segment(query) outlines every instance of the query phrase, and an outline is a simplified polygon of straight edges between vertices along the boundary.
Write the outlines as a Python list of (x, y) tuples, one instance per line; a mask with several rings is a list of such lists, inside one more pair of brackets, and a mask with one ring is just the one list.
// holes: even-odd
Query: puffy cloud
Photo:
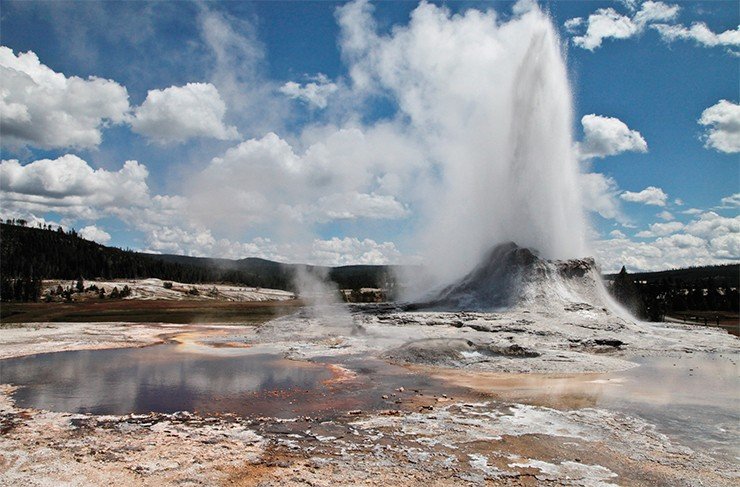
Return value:
[[(419, 149), (402, 134), (397, 127), (379, 125), (365, 129), (353, 127), (343, 128), (328, 127), (307, 132), (295, 147), (272, 132), (259, 139), (250, 139), (228, 150), (220, 157), (215, 158), (193, 181), (187, 191), (191, 214), (202, 223), (244, 228), (269, 222), (276, 227), (293, 227), (310, 228), (311, 224), (346, 219), (399, 219), (409, 216), (408, 206), (399, 200), (409, 186), (415, 169), (423, 160)], [(302, 152), (297, 149), (301, 144), (306, 148)]]
[(131, 124), (133, 130), (159, 143), (181, 142), (193, 137), (210, 137), (222, 140), (239, 138), (239, 133), (235, 127), (225, 125), (223, 120), (226, 110), (226, 106), (215, 86), (209, 83), (190, 83), (180, 87), (174, 86), (161, 90), (150, 90), (143, 104), (136, 109)]
[(721, 259), (736, 260), (740, 259), (740, 234), (736, 233), (723, 235), (713, 238), (710, 242), (711, 247), (717, 257)]
[(666, 221), (670, 221), (675, 219), (674, 215), (668, 211), (663, 211), (655, 215), (662, 219)]
[(732, 195), (722, 198), (721, 201), (722, 207), (731, 208), (740, 207), (740, 193), (736, 193)]
[(336, 237), (329, 240), (314, 240), (311, 251), (311, 262), (318, 264), (334, 266), (357, 264), (374, 265), (400, 263), (401, 255), (393, 242), (378, 243), (370, 239), (360, 239), (347, 237), (341, 239)]
[(624, 239), (628, 237), (621, 231), (619, 230), (614, 229), (616, 230), (613, 230), (608, 234), (612, 237), (616, 239)]
[(684, 228), (683, 224), (679, 222), (669, 222), (665, 223), (655, 223), (651, 225), (649, 230), (640, 232), (636, 236), (640, 238), (650, 238), (658, 236), (666, 236), (677, 232)]
[(626, 201), (631, 202), (641, 203), (646, 205), (665, 206), (668, 196), (661, 188), (650, 186), (639, 192), (624, 191), (620, 196), (620, 198)]
[(641, 8), (634, 14), (633, 21), (639, 26), (643, 26), (651, 22), (672, 20), (677, 16), (680, 9), (677, 5), (671, 5), (658, 1), (646, 1), (641, 4)]
[(201, 257), (208, 257), (217, 256), (221, 258), (240, 259), (247, 257), (254, 257), (283, 262), (292, 262), (292, 244), (279, 246), (267, 238), (256, 238), (246, 242), (242, 242), (216, 238), (209, 229), (196, 225), (191, 225), (181, 220), (167, 225), (146, 225), (145, 232), (146, 247), (143, 251), (157, 254), (168, 253)]
[(314, 80), (302, 85), (293, 81), (287, 82), (280, 88), (280, 92), (291, 98), (300, 100), (311, 106), (322, 109), (326, 108), (328, 98), (338, 90), (338, 86), (329, 80), (325, 75), (320, 73), (316, 76)]
[(283, 262), (333, 266), (365, 264), (370, 265), (396, 264), (402, 262), (402, 255), (393, 242), (377, 242), (371, 239), (359, 239), (350, 237), (340, 238), (335, 237), (327, 240), (317, 239), (307, 242), (278, 243), (266, 238), (256, 238), (247, 242), (238, 242), (227, 239), (218, 239), (213, 236), (210, 230), (200, 227), (183, 228), (174, 226), (152, 228), (147, 234), (147, 251), (155, 253), (172, 253), (196, 256), (218, 256), (224, 258), (241, 259), (247, 257), (256, 257)]
[(564, 22), (564, 26), (567, 32), (573, 34), (577, 32), (579, 27), (583, 25), (585, 19), (579, 17), (569, 19)]
[(593, 51), (601, 46), (604, 39), (626, 39), (643, 32), (647, 25), (659, 21), (666, 21), (674, 19), (680, 10), (678, 6), (670, 5), (657, 1), (645, 1), (639, 10), (631, 16), (621, 14), (612, 8), (602, 8), (589, 15), (586, 21), (572, 19), (565, 22), (566, 29), (572, 33), (578, 32), (578, 28), (585, 24), (586, 29), (585, 33), (573, 37), (573, 42), (576, 46)]
[(740, 105), (726, 100), (720, 100), (718, 103), (704, 110), (698, 123), (708, 127), (705, 137), (705, 147), (714, 149), (721, 152), (728, 153), (735, 153), (740, 152)]
[(648, 147), (646, 142), (638, 131), (629, 129), (627, 125), (617, 118), (600, 116), (593, 114), (583, 116), (581, 121), (584, 132), (584, 139), (579, 145), (580, 156), (584, 159), (601, 158), (629, 151), (647, 153)]
[[(640, 9), (636, 10), (634, 1), (626, 6), (633, 13), (624, 15), (611, 8), (599, 8), (585, 20), (580, 17), (567, 20), (564, 24), (566, 31), (575, 36), (571, 39), (576, 46), (593, 51), (601, 46), (605, 39), (626, 39), (642, 33), (647, 27), (656, 30), (664, 41), (671, 42), (678, 40), (692, 40), (698, 45), (705, 47), (727, 46), (731, 48), (740, 46), (740, 28), (719, 33), (712, 32), (704, 22), (695, 22), (689, 27), (679, 24), (667, 23), (675, 20), (680, 10), (680, 6), (667, 4), (659, 1), (646, 1), (641, 4)], [(730, 53), (737, 55), (737, 51), (729, 50)]]
[(668, 42), (672, 42), (678, 40), (693, 40), (699, 45), (706, 47), (726, 46), (731, 47), (736, 47), (740, 46), (740, 27), (720, 33), (716, 33), (710, 30), (704, 22), (697, 22), (688, 27), (677, 25), (658, 24), (650, 26), (658, 31), (664, 40)]
[(400, 219), (409, 216), (410, 210), (392, 196), (352, 192), (344, 192), (322, 197), (318, 200), (315, 211), (326, 220), (355, 219), (363, 218), (372, 219)]
[(595, 212), (607, 219), (614, 219), (621, 222), (625, 222), (626, 220), (621, 211), (619, 199), (619, 189), (615, 180), (600, 173), (583, 173), (580, 178), (580, 186), (583, 199), (584, 208), (590, 211)]
[(700, 215), (699, 218), (686, 225), (684, 232), (707, 239), (712, 239), (735, 233), (740, 233), (740, 216), (732, 217), (723, 217), (714, 212), (705, 212)]
[(621, 234), (612, 233), (610, 239), (598, 240), (593, 243), (593, 248), (603, 269), (608, 272), (615, 272), (624, 264), (631, 271), (646, 271), (702, 265), (720, 264), (740, 259), (740, 217), (726, 218), (712, 212), (706, 212), (683, 227), (671, 229), (682, 232), (665, 235), (673, 232), (666, 229), (665, 225), (672, 225), (678, 222), (651, 224), (652, 236), (664, 234), (651, 241), (634, 242)]
[(47, 149), (71, 147), (90, 148), (99, 145), (102, 139), (101, 129), (109, 124), (122, 123), (127, 119), (129, 109), (128, 94), (126, 88), (113, 81), (95, 77), (84, 79), (76, 76), (68, 77), (42, 64), (36, 54), (30, 51), (16, 56), (12, 50), (0, 45), (0, 129), (3, 135), (3, 144), (13, 147), (32, 146)]
[(576, 46), (592, 51), (601, 46), (603, 39), (608, 38), (624, 39), (631, 37), (637, 33), (638, 28), (628, 16), (621, 15), (612, 8), (606, 8), (598, 10), (589, 16), (586, 23), (587, 27), (585, 34), (573, 37), (573, 41)]
[(693, 215), (697, 215), (702, 213), (702, 210), (695, 208), (691, 208), (681, 212), (682, 214)]
[(101, 244), (107, 244), (111, 239), (111, 235), (102, 229), (94, 225), (88, 225), (90, 226), (83, 227), (78, 233), (82, 238), (100, 243)]
[(669, 237), (659, 240), (663, 244), (669, 244), (678, 248), (700, 248), (705, 246), (706, 242), (702, 239), (693, 235), (685, 234), (676, 234)]
[[(637, 242), (623, 238), (618, 238), (596, 241), (593, 245), (597, 259), (604, 272), (617, 272), (623, 264), (631, 272), (641, 271), (660, 270), (717, 262), (712, 259), (703, 240), (690, 237), (688, 242), (675, 240), (675, 236), (657, 239), (653, 242)], [(689, 243), (688, 247), (683, 244)]]
[(149, 228), (147, 235), (148, 251), (152, 251), (156, 253), (170, 253), (183, 254), (197, 256), (210, 256), (210, 252), (215, 244), (216, 240), (208, 229), (200, 228), (184, 228), (173, 226), (157, 225)]
[(53, 160), (49, 159), (38, 160), (22, 166), (17, 160), (3, 160), (0, 164), (0, 187), (2, 191), (4, 206), (39, 213), (52, 211), (71, 218), (96, 218), (104, 211), (114, 208), (128, 208), (146, 205), (149, 199), (147, 183), (148, 172), (145, 166), (135, 161), (126, 161), (120, 171), (109, 171), (90, 167), (87, 162), (74, 155), (68, 154)]

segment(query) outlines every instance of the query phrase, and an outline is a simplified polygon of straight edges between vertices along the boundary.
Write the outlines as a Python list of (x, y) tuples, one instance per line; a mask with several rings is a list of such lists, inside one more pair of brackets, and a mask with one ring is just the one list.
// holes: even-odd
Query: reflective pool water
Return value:
[(605, 374), (530, 374), (468, 373), (453, 370), (432, 373), (435, 377), (488, 394), (499, 399), (561, 409), (604, 408), (640, 417), (655, 425), (660, 433), (666, 434), (695, 449), (736, 460), (740, 459), (740, 371), (736, 356), (700, 353), (693, 353), (675, 357), (644, 357), (633, 359), (639, 366), (624, 371)]
[(341, 366), (327, 361), (308, 362), (289, 360), (265, 348), (248, 348), (214, 347), (186, 340), (182, 343), (138, 348), (73, 351), (34, 355), (0, 361), (0, 382), (20, 386), (12, 395), (18, 406), (52, 411), (119, 415), (133, 413), (190, 411), (202, 414), (234, 413), (243, 416), (293, 417), (303, 415), (329, 416), (357, 409), (385, 409), (399, 407), (393, 390), (400, 387), (422, 390), (431, 394), (443, 386), (445, 392), (456, 389), (440, 381), (379, 360), (351, 357), (343, 360)]

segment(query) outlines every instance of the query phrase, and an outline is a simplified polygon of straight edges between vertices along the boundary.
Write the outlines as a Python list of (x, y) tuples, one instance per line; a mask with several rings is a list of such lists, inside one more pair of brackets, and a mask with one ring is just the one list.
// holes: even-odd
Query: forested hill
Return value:
[[(237, 260), (190, 257), (186, 256), (149, 254), (109, 247), (81, 238), (73, 231), (68, 232), (1, 223), (0, 228), (0, 273), (3, 279), (32, 278), (36, 279), (121, 278), (146, 278), (151, 277), (188, 283), (215, 282), (227, 282), (249, 286), (293, 290), (293, 276), (297, 265), (280, 263), (256, 258)], [(346, 266), (326, 269), (328, 276), (342, 288), (385, 287), (390, 277), (390, 266)]]
[[(712, 281), (712, 283), (722, 287), (736, 288), (740, 287), (740, 264), (728, 264), (724, 265), (715, 265), (660, 271), (636, 273), (628, 274), (633, 281), (649, 284), (658, 284), (662, 282), (687, 283), (699, 283)], [(618, 274), (611, 274), (603, 276), (609, 280), (613, 280)]]

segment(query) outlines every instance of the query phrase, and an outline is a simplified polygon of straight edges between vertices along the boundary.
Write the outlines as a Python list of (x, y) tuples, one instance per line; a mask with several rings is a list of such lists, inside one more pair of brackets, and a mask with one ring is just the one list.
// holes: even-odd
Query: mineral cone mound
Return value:
[(535, 250), (520, 247), (512, 242), (493, 247), (478, 266), (457, 282), (441, 290), (429, 300), (417, 306), (425, 308), (474, 311), (488, 311), (518, 308), (545, 311), (556, 308), (580, 307), (584, 309), (609, 307), (609, 302), (598, 270), (592, 258), (565, 260), (547, 260), (540, 258)]

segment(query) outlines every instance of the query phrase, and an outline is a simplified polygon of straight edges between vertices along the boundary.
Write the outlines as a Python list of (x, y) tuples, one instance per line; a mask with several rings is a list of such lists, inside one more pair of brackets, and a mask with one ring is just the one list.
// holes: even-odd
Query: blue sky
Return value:
[[(414, 2), (359, 3), (338, 11), (345, 2), (1, 2), (0, 26), (3, 78), (0, 215), (84, 229), (83, 234), (106, 244), (158, 252), (240, 258), (254, 255), (281, 260), (335, 264), (419, 261), (424, 253), (416, 244), (434, 196), (435, 156), (413, 115), (400, 105), (408, 86), (423, 85), (425, 79), (382, 80), (390, 68), (366, 52), (353, 55), (351, 29), (359, 30), (359, 39), (379, 37), (391, 51), (402, 30), (423, 29), (422, 21), (409, 28), (411, 12), (425, 9)], [(626, 263), (632, 270), (733, 262), (740, 260), (739, 85), (740, 9), (737, 1), (687, 2), (557, 2), (540, 2), (559, 35), (572, 89), (574, 142), (579, 148), (585, 206), (592, 225), (589, 247), (608, 271)], [(508, 2), (433, 2), (428, 22), (466, 27), (460, 17), (473, 10), (497, 12), (497, 19), (470, 34), (495, 39), (501, 26), (518, 20), (530, 6)], [(363, 85), (359, 72), (381, 80)], [(31, 51), (38, 61), (20, 58)]]

